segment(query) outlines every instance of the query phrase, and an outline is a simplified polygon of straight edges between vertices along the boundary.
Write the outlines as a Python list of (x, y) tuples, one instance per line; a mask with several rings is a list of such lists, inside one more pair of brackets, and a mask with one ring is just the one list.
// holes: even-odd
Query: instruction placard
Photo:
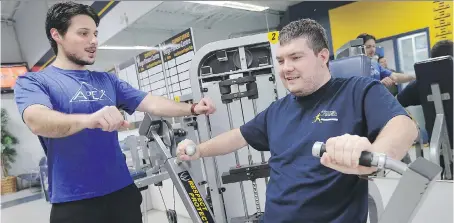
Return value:
[(160, 52), (156, 50), (153, 50), (149, 51), (139, 54), (136, 59), (136, 63), (138, 71), (138, 73), (142, 73), (142, 72), (150, 69), (156, 66), (161, 64), (162, 62), (160, 54)]
[(167, 62), (190, 51), (194, 50), (193, 40), (192, 35), (191, 29), (187, 29), (162, 43), (162, 46), (167, 48), (163, 51), (164, 61)]

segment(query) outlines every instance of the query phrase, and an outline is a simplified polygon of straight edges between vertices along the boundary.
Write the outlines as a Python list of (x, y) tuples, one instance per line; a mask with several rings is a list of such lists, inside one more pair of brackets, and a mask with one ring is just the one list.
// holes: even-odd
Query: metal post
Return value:
[[(249, 217), (247, 205), (245, 198), (245, 194), (244, 189), (243, 182), (239, 182), (240, 184), (240, 189), (241, 191), (243, 204), (245, 213), (245, 217), (247, 218)], [(226, 103), (227, 110), (229, 121), (230, 128), (231, 130), (234, 129), (233, 125), (233, 121), (232, 121), (230, 105), (229, 103)], [(236, 151), (234, 153), (237, 167), (238, 166), (240, 166), (238, 152)]]
[[(252, 100), (253, 107), (254, 117), (257, 116), (257, 108), (256, 101), (257, 100), (253, 99)], [(260, 152), (261, 156), (262, 163), (263, 163), (267, 162), (265, 160), (264, 152), (262, 151)], [(266, 186), (268, 183), (268, 177), (266, 177), (265, 180)]]

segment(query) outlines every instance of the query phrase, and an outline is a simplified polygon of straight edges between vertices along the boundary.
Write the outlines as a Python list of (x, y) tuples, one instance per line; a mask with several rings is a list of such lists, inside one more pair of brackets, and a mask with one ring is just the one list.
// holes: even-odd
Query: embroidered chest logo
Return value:
[(85, 102), (98, 101), (109, 100), (112, 102), (114, 101), (108, 97), (105, 90), (99, 90), (91, 85), (85, 82), (81, 82), (81, 86), (80, 87), (73, 97), (71, 98), (70, 103), (75, 102)]
[(317, 114), (314, 119), (312, 123), (321, 123), (331, 121), (338, 121), (337, 114), (337, 112), (335, 111), (329, 111), (323, 110)]

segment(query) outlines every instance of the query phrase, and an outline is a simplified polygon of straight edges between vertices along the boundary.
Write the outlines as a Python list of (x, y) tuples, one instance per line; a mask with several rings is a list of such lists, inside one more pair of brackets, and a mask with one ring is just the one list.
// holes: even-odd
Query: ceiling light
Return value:
[(160, 49), (156, 47), (142, 46), (101, 46), (97, 48), (101, 50), (158, 50)]
[(263, 11), (269, 9), (269, 7), (255, 5), (243, 3), (232, 1), (184, 1), (186, 2), (190, 2), (194, 3), (211, 5), (216, 6), (226, 7), (239, 9), (251, 11)]

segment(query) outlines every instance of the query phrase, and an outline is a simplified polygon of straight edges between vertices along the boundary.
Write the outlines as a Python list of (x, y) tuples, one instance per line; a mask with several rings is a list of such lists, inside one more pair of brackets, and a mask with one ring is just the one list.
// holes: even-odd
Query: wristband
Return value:
[(195, 112), (195, 109), (194, 111), (196, 104), (197, 106), (197, 103), (193, 103), (195, 104), (192, 104), (191, 109), (191, 114), (195, 116), (199, 115)]

